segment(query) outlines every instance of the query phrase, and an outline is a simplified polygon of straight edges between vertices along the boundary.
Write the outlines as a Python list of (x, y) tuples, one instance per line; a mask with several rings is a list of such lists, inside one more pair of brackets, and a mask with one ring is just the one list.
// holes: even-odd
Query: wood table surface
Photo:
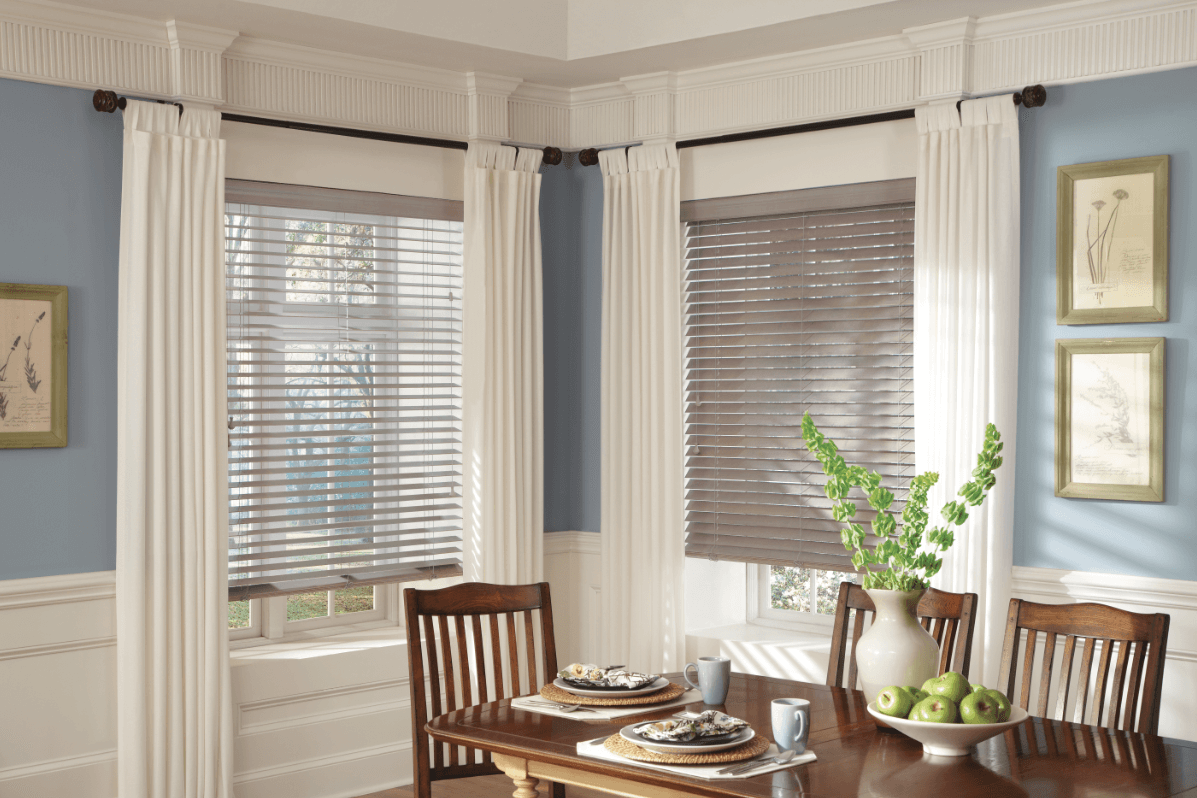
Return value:
[[(515, 782), (517, 798), (534, 798), (539, 780), (586, 786), (615, 794), (645, 798), (764, 796), (771, 798), (838, 798), (842, 796), (1051, 796), (1181, 796), (1197, 798), (1197, 743), (1034, 718), (977, 746), (970, 756), (954, 758), (925, 756), (919, 743), (895, 732), (878, 730), (869, 714), (861, 691), (735, 673), (723, 711), (746, 720), (759, 732), (771, 736), (770, 701), (782, 697), (806, 698), (811, 702), (810, 746), (819, 761), (752, 778), (711, 781), (578, 756), (575, 743), (615, 733), (626, 724), (671, 716), (679, 706), (615, 720), (586, 720), (583, 712), (564, 719), (512, 708), (507, 700), (478, 705), (436, 717), (425, 727), (435, 740), (491, 751), (498, 766)], [(686, 708), (697, 711), (705, 707), (699, 700)]]

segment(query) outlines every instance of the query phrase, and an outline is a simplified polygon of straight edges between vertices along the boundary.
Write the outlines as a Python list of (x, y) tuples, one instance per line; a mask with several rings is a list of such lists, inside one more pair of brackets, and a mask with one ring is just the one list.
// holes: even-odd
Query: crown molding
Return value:
[(964, 18), (907, 29), (898, 35), (678, 72), (631, 76), (614, 82), (571, 89), (525, 83), (515, 77), (451, 71), (240, 36), (236, 32), (173, 21), (168, 23), (55, 3), (0, 0), (0, 77), (84, 88), (107, 88), (135, 96), (199, 103), (243, 114), (453, 139), (513, 140), (575, 149), (662, 138), (697, 138), (874, 113), (1017, 89), (1035, 83), (1052, 85), (1197, 65), (1197, 0), (1088, 0), (976, 19)]

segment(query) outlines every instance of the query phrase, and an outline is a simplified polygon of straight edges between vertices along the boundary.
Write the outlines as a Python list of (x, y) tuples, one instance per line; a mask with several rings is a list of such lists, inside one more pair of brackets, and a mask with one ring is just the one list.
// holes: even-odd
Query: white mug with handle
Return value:
[(771, 701), (771, 712), (773, 736), (780, 751), (793, 751), (799, 755), (805, 753), (809, 732), (810, 701), (798, 698), (782, 698)]
[[(686, 681), (693, 687), (701, 690), (704, 704), (711, 705), (721, 705), (725, 702), (730, 686), (731, 661), (728, 657), (700, 657), (697, 664), (689, 662), (684, 669), (683, 674)], [(692, 667), (697, 673), (697, 682), (691, 679), (689, 674)]]

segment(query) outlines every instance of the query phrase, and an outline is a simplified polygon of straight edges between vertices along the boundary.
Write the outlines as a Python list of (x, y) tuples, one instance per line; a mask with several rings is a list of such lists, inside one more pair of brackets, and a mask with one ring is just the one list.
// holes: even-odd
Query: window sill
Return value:
[(726, 656), (732, 660), (733, 669), (740, 672), (821, 684), (825, 681), (830, 653), (831, 628), (781, 628), (760, 623), (745, 623), (691, 631), (687, 635), (687, 648), (688, 660), (692, 661), (699, 656)]
[(292, 633), (284, 640), (272, 640), (262, 637), (230, 641), (230, 659), (233, 667), (261, 660), (306, 659), (398, 645), (406, 645), (406, 629), (387, 619), (340, 626), (332, 626)]

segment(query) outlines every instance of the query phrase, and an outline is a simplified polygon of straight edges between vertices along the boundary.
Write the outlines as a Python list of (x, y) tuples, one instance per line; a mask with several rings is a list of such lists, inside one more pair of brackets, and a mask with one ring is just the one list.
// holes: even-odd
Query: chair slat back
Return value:
[[(1043, 605), (1012, 598), (1009, 608), (999, 681), (1008, 696), (1018, 695), (1018, 705), (1038, 716), (1127, 731), (1156, 734), (1158, 727), (1163, 671), (1170, 618), (1166, 613), (1139, 614), (1099, 604)], [(1033, 711), (1030, 702), (1039, 635), (1045, 640), (1038, 675), (1037, 699)], [(1054, 661), (1059, 638), (1065, 640), (1058, 670)], [(1079, 644), (1081, 651), (1079, 669), (1073, 682), (1075, 652)], [(1056, 697), (1054, 714), (1048, 715), (1054, 679)], [(1021, 684), (1017, 674), (1021, 647), (1022, 673)], [(1069, 705), (1073, 707), (1072, 718), (1067, 717)]]
[[(917, 611), (920, 623), (935, 639), (940, 648), (939, 674), (953, 670), (968, 676), (978, 596), (974, 593), (958, 594), (929, 589), (920, 601)], [(831, 686), (855, 687), (857, 683), (856, 652), (857, 643), (865, 630), (866, 618), (870, 623), (875, 613), (875, 604), (862, 587), (847, 581), (841, 583), (831, 643), (831, 652), (826, 683)], [(846, 671), (847, 679), (841, 684)]]
[(556, 677), (557, 667), (549, 585), (544, 583), (514, 586), (468, 583), (437, 590), (405, 589), (404, 596), (412, 702), (412, 730), (416, 797), (429, 798), (431, 781), (498, 773), (489, 752), (434, 743), (423, 729), (430, 718), (479, 703), (532, 694)]

